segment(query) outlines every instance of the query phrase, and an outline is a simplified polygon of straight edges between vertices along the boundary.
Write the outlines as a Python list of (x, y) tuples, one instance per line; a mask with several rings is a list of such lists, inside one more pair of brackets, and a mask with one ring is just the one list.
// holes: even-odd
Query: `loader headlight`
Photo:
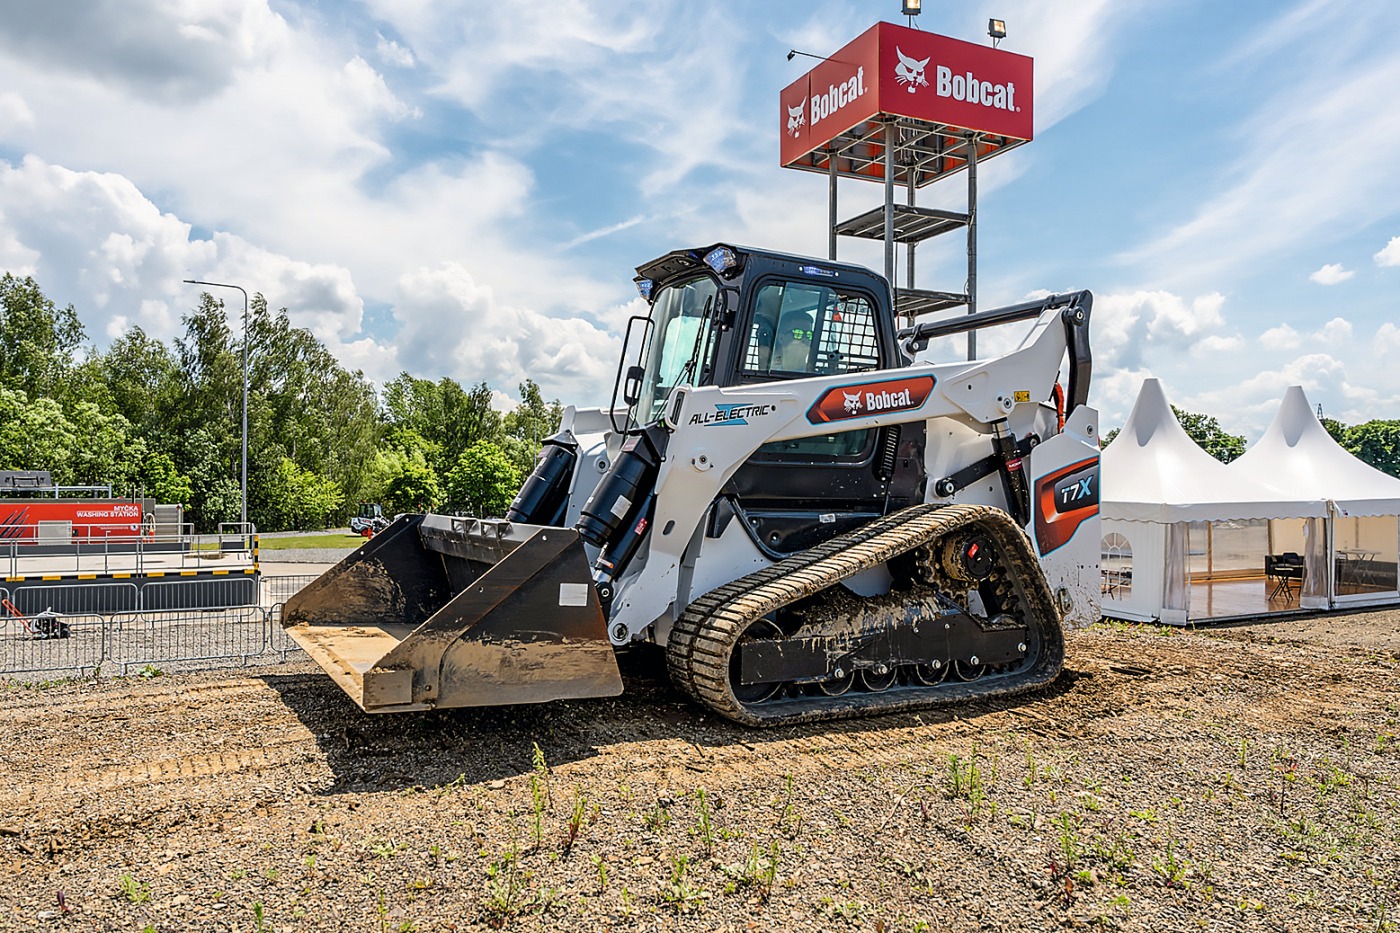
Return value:
[(734, 250), (724, 246), (713, 248), (705, 257), (703, 261), (718, 274), (725, 277), (733, 270), (737, 269), (739, 265), (739, 259)]
[(645, 300), (650, 301), (655, 283), (649, 279), (638, 277), (634, 281), (639, 293)]

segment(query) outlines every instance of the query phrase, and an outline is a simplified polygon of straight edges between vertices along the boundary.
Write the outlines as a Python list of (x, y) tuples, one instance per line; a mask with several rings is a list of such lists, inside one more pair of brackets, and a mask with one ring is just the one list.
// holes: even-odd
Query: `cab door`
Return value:
[[(759, 549), (776, 558), (804, 550), (889, 512), (921, 501), (924, 424), (920, 422), (765, 444), (744, 464), (723, 490)], [(901, 365), (893, 334), (882, 332), (894, 323), (878, 312), (875, 297), (862, 289), (825, 282), (769, 277), (752, 289), (732, 382), (740, 385), (893, 368)]]

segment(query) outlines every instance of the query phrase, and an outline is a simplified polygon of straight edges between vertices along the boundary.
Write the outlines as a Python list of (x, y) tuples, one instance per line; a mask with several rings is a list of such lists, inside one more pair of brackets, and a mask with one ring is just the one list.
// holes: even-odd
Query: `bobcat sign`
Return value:
[(781, 164), (791, 167), (849, 130), (880, 115), (906, 117), (960, 131), (975, 131), (1019, 142), (1033, 138), (1033, 61), (1025, 56), (888, 23), (878, 23), (781, 92)]

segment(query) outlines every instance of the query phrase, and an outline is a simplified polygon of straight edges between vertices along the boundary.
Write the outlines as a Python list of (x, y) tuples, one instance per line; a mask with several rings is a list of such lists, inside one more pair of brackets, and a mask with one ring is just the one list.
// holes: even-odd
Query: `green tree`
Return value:
[[(1186, 411), (1172, 406), (1178, 421), (1191, 439), (1217, 460), (1228, 463), (1242, 455), (1246, 446), (1245, 437), (1226, 433), (1215, 417)], [(1119, 434), (1121, 429), (1115, 428), (1101, 435), (1100, 448), (1106, 448)]]
[(75, 355), (83, 340), (84, 332), (75, 310), (70, 306), (61, 309), (45, 296), (31, 277), (20, 279), (7, 272), (0, 279), (0, 386), (23, 391), (32, 399), (64, 395), (64, 381), (72, 371)]
[(148, 451), (137, 465), (136, 478), (144, 495), (162, 503), (187, 504), (191, 502), (193, 491), (191, 480), (176, 468), (174, 460), (167, 454), (157, 451)]
[(260, 477), (263, 523), (269, 530), (324, 528), (330, 515), (340, 509), (344, 499), (343, 491), (333, 480), (300, 467), (289, 458), (283, 457), (269, 472)]
[(369, 476), (369, 465), (380, 436), (377, 401), (373, 387), (359, 372), (348, 372), (309, 330), (292, 326), (286, 308), (270, 313), (263, 295), (255, 295), (251, 304), (250, 380), (251, 386), (250, 410), (256, 411), (255, 425), (249, 425), (262, 469), (276, 470), (282, 456), (291, 459), (299, 468), (326, 475), (343, 490), (347, 502), (364, 497)]
[(56, 482), (70, 482), (68, 468), (77, 439), (72, 425), (57, 402), (49, 398), (30, 399), (25, 391), (0, 387), (0, 469), (47, 469), (53, 473)]
[(177, 468), (188, 477), (191, 488), (191, 497), (183, 504), (188, 505), (186, 521), (193, 522), (198, 532), (213, 532), (221, 522), (238, 522), (240, 514), (241, 491), (238, 479), (230, 473), (214, 431), (203, 426), (188, 433), (179, 448), (176, 460)]
[(163, 449), (173, 446), (175, 439), (171, 436), (172, 418), (177, 417), (184, 401), (180, 386), (181, 367), (164, 343), (148, 336), (140, 327), (132, 327), (95, 360), (115, 411), (125, 416), (140, 436), (154, 441)]
[(1224, 463), (1228, 463), (1245, 453), (1246, 442), (1243, 436), (1233, 435), (1226, 433), (1215, 417), (1191, 412), (1172, 406), (1173, 411), (1186, 433), (1211, 456)]
[(1345, 446), (1346, 442), (1346, 435), (1349, 428), (1345, 424), (1330, 418), (1322, 417), (1320, 422), (1329, 435), (1340, 445)]
[(393, 464), (385, 483), (382, 498), (387, 511), (392, 514), (432, 510), (443, 501), (443, 492), (436, 474), (420, 457), (403, 457)]
[(403, 373), (384, 387), (383, 407), (386, 430), (389, 437), (415, 436), (422, 439), (429, 466), (438, 474), (445, 474), (453, 468), (464, 451), (481, 439), (499, 443), (502, 431), (502, 417), (492, 406), (492, 391), (484, 381), (468, 390), (449, 377), (434, 382)]
[(140, 463), (146, 453), (146, 443), (131, 435), (131, 425), (123, 415), (103, 412), (92, 402), (78, 402), (68, 415), (75, 436), (78, 440), (62, 470), (63, 483), (75, 485), (110, 485), (118, 495), (134, 492)]
[(521, 475), (528, 475), (533, 468), (534, 462), (542, 441), (557, 431), (562, 419), (563, 407), (557, 399), (547, 403), (543, 400), (539, 387), (533, 380), (528, 379), (518, 386), (521, 396), (521, 401), (514, 410), (506, 414), (503, 420), (504, 442), (500, 445)]
[(1400, 477), (1400, 420), (1373, 420), (1347, 428), (1343, 446), (1364, 462), (1390, 475)]
[[(242, 384), (241, 357), (226, 320), (223, 304), (206, 293), (201, 295), (199, 307), (184, 317), (185, 335), (175, 341), (175, 358), (179, 368), (177, 384), (179, 404), (166, 414), (172, 435), (181, 441), (165, 450), (176, 457), (177, 466), (192, 480), (193, 498), (190, 510), (201, 530), (212, 530), (221, 522), (238, 521), (241, 467), (241, 440)], [(231, 513), (227, 505), (230, 485), (233, 491), (233, 507)]]
[(477, 517), (503, 517), (521, 484), (521, 474), (499, 446), (488, 441), (479, 441), (461, 454), (457, 464), (447, 477), (446, 488), (449, 506)]

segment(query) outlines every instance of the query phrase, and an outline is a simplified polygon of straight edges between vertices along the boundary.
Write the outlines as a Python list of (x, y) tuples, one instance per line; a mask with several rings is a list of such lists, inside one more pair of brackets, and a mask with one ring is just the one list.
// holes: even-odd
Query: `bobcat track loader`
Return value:
[[(1091, 367), (1088, 338), (1091, 296), (1083, 291), (898, 330), (889, 283), (863, 267), (722, 245), (669, 253), (636, 270), (651, 313), (630, 320), (610, 410), (568, 410), (503, 521), (417, 513), (396, 521), (286, 603), (282, 621), (288, 632), (366, 712), (389, 712), (617, 695), (623, 689), (614, 653), (642, 641), (662, 646), (672, 680), (686, 695), (738, 723), (768, 725), (929, 707), (1030, 690), (1054, 680), (1063, 665), (1063, 627), (1099, 618), (1097, 414), (1086, 405)], [(1019, 324), (1031, 328), (1017, 347), (999, 358), (938, 364), (925, 361), (930, 341), (971, 330)]]

